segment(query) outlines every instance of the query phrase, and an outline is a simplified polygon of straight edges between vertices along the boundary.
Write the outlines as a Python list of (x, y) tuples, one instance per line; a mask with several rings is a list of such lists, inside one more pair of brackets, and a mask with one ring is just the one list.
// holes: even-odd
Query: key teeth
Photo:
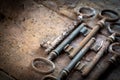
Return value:
[(87, 30), (85, 34), (83, 35), (86, 36), (90, 33), (91, 29), (90, 31), (87, 27)]
[(70, 46), (69, 44), (67, 44), (64, 49), (64, 51), (68, 54), (70, 54), (71, 50), (72, 52), (74, 48), (72, 47), (74, 46)]
[(90, 31), (91, 30), (86, 27), (88, 25), (84, 24), (83, 23), (84, 28), (83, 26), (81, 30), (80, 29), (80, 33), (81, 33), (85, 36), (87, 36), (89, 33)]
[(79, 62), (76, 66), (76, 68), (75, 69), (82, 72), (83, 68), (84, 69), (86, 65), (86, 63), (83, 63)]
[(98, 43), (94, 43), (91, 47), (90, 49), (96, 52), (97, 52), (102, 48), (103, 42), (104, 41), (102, 41)]

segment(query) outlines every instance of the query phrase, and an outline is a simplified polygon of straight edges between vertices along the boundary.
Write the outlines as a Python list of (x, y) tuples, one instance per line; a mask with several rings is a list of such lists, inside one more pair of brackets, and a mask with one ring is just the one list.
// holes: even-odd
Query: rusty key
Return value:
[[(69, 52), (69, 57), (72, 58), (81, 50), (83, 46), (85, 46), (86, 43), (97, 33), (99, 29), (103, 27), (105, 24), (105, 22), (114, 22), (118, 20), (119, 18), (119, 17), (118, 13), (115, 12), (111, 10), (102, 10), (100, 14), (99, 15), (102, 19), (99, 21), (98, 22), (96, 25), (91, 31), (80, 43), (77, 48), (73, 49), (73, 52), (72, 50), (70, 54)], [(114, 15), (114, 16), (113, 17), (113, 15)]]
[[(72, 59), (70, 63), (67, 65), (69, 66), (67, 66), (63, 69), (61, 71), (58, 77), (56, 78), (54, 77), (55, 80), (66, 80), (67, 77), (70, 73), (75, 67), (78, 62), (79, 62), (89, 49), (94, 42), (95, 42), (95, 38), (92, 38), (85, 46), (77, 55), (77, 56), (74, 57), (74, 59)], [(49, 76), (45, 76), (43, 80), (50, 79), (48, 80), (53, 80), (53, 77)]]
[[(95, 66), (97, 63), (101, 58), (104, 54), (108, 47), (109, 47), (110, 43), (114, 42), (116, 38), (117, 39), (119, 36), (120, 38), (120, 31), (114, 30), (110, 27), (112, 27), (120, 26), (120, 24), (116, 23), (115, 23), (108, 25), (109, 30), (108, 28), (108, 31), (112, 33), (113, 34), (112, 35), (108, 37), (105, 43), (96, 55), (93, 59), (87, 66), (85, 66), (87, 67), (82, 70), (82, 74), (83, 76), (87, 76), (90, 72)], [(118, 28), (118, 30), (119, 30), (119, 29)], [(111, 31), (112, 29), (112, 32)], [(119, 28), (120, 28), (120, 27), (119, 27)]]
[(86, 79), (89, 80), (98, 80), (102, 75), (103, 74), (104, 74), (107, 69), (111, 66), (115, 66), (119, 64), (120, 64), (120, 51), (119, 53), (120, 49), (120, 43), (116, 42), (114, 43), (112, 43), (109, 47), (109, 51), (107, 51), (113, 55), (111, 57), (107, 57), (104, 61), (105, 62), (100, 63), (100, 69), (94, 71), (94, 73), (92, 73), (90, 77)]
[(49, 53), (50, 52), (59, 44), (68, 36), (69, 36), (72, 31), (77, 27), (85, 20), (91, 19), (91, 18), (95, 17), (96, 13), (96, 12), (93, 8), (87, 7), (81, 7), (78, 13), (78, 17), (77, 18), (74, 22), (73, 25), (71, 25), (68, 29), (55, 39), (51, 42), (49, 41), (45, 42), (47, 41), (41, 43), (41, 47), (46, 48), (45, 51), (45, 52)]
[[(72, 42), (72, 41), (78, 34), (83, 32), (83, 34), (87, 32), (88, 34), (88, 29), (85, 27), (88, 26), (84, 23), (83, 23), (79, 25), (78, 26), (78, 27), (73, 31), (68, 35), (70, 36), (66, 36), (68, 37), (62, 41), (55, 49), (50, 52), (48, 57), (46, 58), (40, 57), (33, 59), (32, 64), (31, 62), (32, 67), (36, 72), (44, 74), (49, 74), (53, 72), (55, 68), (55, 63), (54, 65), (53, 61), (56, 57), (60, 55), (61, 51), (65, 48), (66, 45)], [(95, 16), (94, 12), (96, 11), (92, 8), (88, 8), (86, 9), (92, 11), (91, 12), (91, 14), (86, 14), (85, 12), (82, 14), (79, 15), (83, 18), (80, 19), (84, 19), (84, 17), (87, 18), (88, 17), (88, 19)], [(55, 45), (57, 41), (55, 41), (54, 43)], [(44, 67), (46, 69), (41, 69)], [(85, 9), (87, 8), (83, 8)], [(85, 15), (83, 15), (84, 13)], [(88, 16), (86, 17), (84, 16)]]

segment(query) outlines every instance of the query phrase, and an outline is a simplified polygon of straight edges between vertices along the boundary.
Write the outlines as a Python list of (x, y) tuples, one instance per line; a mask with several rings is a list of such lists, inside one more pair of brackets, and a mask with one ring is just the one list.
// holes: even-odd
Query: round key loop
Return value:
[(41, 80), (57, 80), (57, 78), (53, 76), (49, 75), (48, 75), (42, 78), (44, 79)]
[(120, 23), (110, 23), (112, 24), (108, 24), (108, 31), (113, 34), (114, 33), (116, 33), (120, 34)]
[(103, 10), (99, 13), (99, 16), (105, 19), (105, 21), (110, 22), (115, 22), (119, 20), (119, 18), (120, 18), (118, 13), (112, 10), (105, 9)]
[(48, 74), (53, 72), (55, 68), (55, 66), (53, 62), (45, 58), (39, 57), (41, 58), (35, 58), (32, 62), (32, 67), (35, 71), (40, 73), (43, 74)]
[(118, 41), (120, 41), (120, 23), (110, 23), (112, 24), (108, 24), (108, 28), (107, 26), (109, 33), (113, 34), (114, 33), (116, 37), (117, 42)]
[(78, 17), (81, 17), (81, 19), (84, 19), (82, 20), (87, 19), (93, 18), (96, 14), (96, 12), (94, 8), (86, 7), (81, 7), (79, 10), (79, 14), (80, 16)]
[(120, 49), (120, 43), (116, 42), (116, 43), (111, 44), (109, 48), (109, 52), (110, 52), (120, 57), (120, 51), (119, 53)]

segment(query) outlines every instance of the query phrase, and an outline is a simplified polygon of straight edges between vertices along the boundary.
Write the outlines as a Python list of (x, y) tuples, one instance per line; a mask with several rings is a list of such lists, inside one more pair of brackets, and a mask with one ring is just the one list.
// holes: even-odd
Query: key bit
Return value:
[(83, 63), (79, 62), (76, 66), (76, 68), (75, 69), (79, 71), (83, 71), (81, 70), (84, 69), (87, 63), (88, 62)]
[(89, 34), (90, 31), (91, 30), (86, 27), (84, 27), (80, 30), (80, 34), (81, 32), (84, 36), (88, 36), (86, 35)]
[(101, 48), (103, 44), (103, 41), (102, 41), (98, 43), (96, 43), (91, 47), (91, 51), (92, 50), (96, 52), (98, 52)]
[(70, 44), (67, 44), (64, 49), (65, 52), (69, 54), (70, 54), (70, 52), (74, 49), (73, 46), (68, 45)]

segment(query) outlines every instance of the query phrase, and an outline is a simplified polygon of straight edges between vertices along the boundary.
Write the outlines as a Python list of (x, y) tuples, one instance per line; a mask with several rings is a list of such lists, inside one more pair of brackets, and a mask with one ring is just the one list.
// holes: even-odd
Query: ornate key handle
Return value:
[(95, 17), (96, 13), (95, 9), (94, 8), (86, 7), (81, 7), (79, 10), (78, 15), (79, 13), (78, 19), (83, 20), (90, 19), (94, 17)]
[(35, 58), (32, 62), (32, 67), (36, 72), (44, 74), (48, 74), (54, 71), (55, 67), (54, 63), (52, 61), (48, 60), (45, 58), (39, 57), (41, 58)]
[(119, 20), (119, 18), (120, 18), (118, 13), (112, 10), (106, 9), (105, 9), (100, 12), (102, 13), (99, 13), (99, 15), (103, 20), (104, 18), (106, 22), (115, 22)]

